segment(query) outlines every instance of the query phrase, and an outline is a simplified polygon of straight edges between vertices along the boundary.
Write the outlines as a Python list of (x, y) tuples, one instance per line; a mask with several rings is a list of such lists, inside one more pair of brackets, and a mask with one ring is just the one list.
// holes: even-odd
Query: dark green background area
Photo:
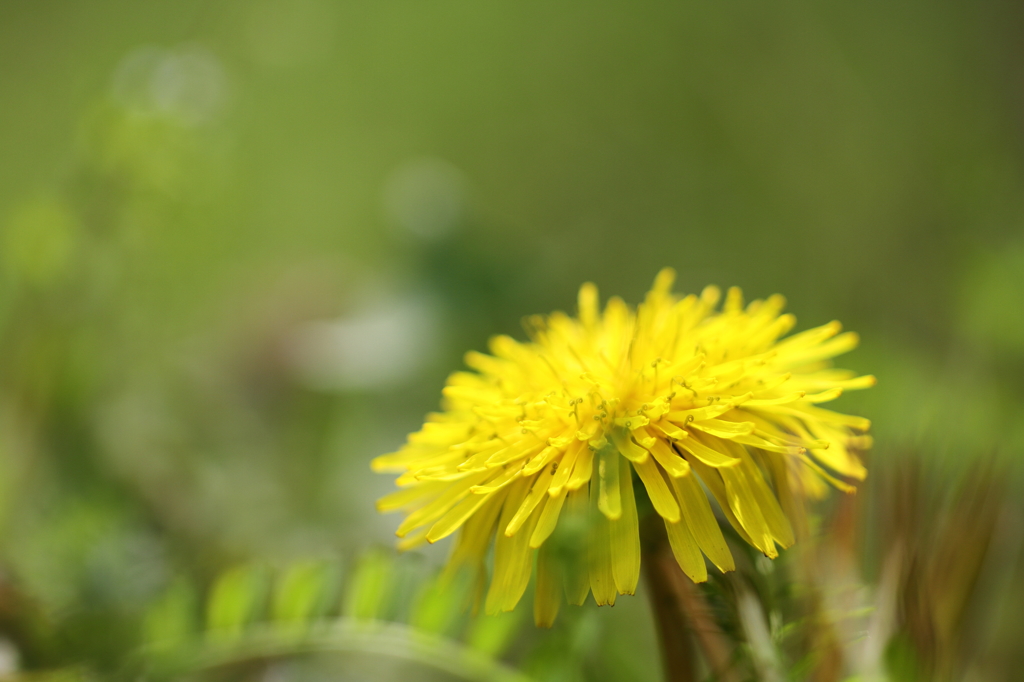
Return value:
[[(879, 377), (879, 387), (836, 404), (874, 420), (871, 488), (912, 451), (929, 464), (937, 490), (948, 490), (967, 471), (997, 460), (1017, 487), (1024, 427), (1024, 9), (1012, 2), (535, 2), (37, 2), (0, 1), (0, 559), (47, 613), (65, 614), (76, 651), (108, 661), (137, 642), (131, 625), (176, 574), (202, 581), (241, 561), (281, 562), (322, 555), (345, 563), (371, 545), (389, 543), (396, 519), (376, 516), (372, 501), (392, 484), (367, 470), (370, 457), (394, 449), (438, 401), (444, 376), (496, 332), (522, 337), (521, 317), (554, 309), (573, 310), (578, 285), (587, 279), (635, 304), (663, 265), (676, 268), (680, 292), (738, 284), (750, 298), (783, 292), (802, 329), (836, 319), (862, 334), (862, 347), (840, 363)], [(311, 322), (343, 319), (404, 300), (431, 319), (418, 360), (386, 381), (326, 386), (299, 375), (289, 360), (290, 339)], [(658, 671), (643, 599), (625, 599), (610, 615), (601, 611), (591, 667), (598, 679), (654, 679)], [(395, 180), (405, 168), (441, 170), (439, 193), (454, 191), (458, 206), (431, 237), (418, 234), (388, 207)], [(213, 91), (189, 92), (194, 75), (158, 71), (190, 54)], [(123, 88), (126, 65), (135, 54), (154, 54), (154, 70)], [(862, 529), (866, 580), (877, 576), (877, 528)], [(435, 209), (429, 181), (408, 205), (410, 221)], [(1021, 634), (996, 616), (994, 642)], [(1002, 598), (1019, 606), (1024, 598), (1019, 583)], [(87, 636), (94, 622), (118, 624)]]

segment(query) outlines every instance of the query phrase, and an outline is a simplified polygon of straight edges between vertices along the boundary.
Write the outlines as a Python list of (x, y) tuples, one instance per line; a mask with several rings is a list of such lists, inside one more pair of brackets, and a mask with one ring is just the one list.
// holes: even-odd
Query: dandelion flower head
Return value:
[[(493, 569), (484, 607), (491, 613), (513, 609), (527, 589), (536, 564), (534, 614), (539, 625), (551, 625), (563, 599), (581, 605), (591, 592), (598, 604), (613, 604), (617, 594), (633, 594), (640, 575), (640, 537), (634, 486), (641, 485), (664, 524), (672, 550), (683, 572), (696, 582), (707, 580), (707, 560), (723, 572), (735, 566), (709, 497), (741, 538), (770, 558), (795, 541), (791, 523), (804, 496), (821, 497), (829, 484), (848, 491), (867, 474), (855, 452), (870, 446), (869, 421), (818, 407), (846, 390), (872, 387), (875, 378), (831, 367), (831, 358), (854, 348), (859, 338), (834, 322), (782, 339), (795, 323), (778, 295), (744, 305), (739, 289), (730, 289), (720, 310), (720, 290), (708, 286), (700, 296), (672, 294), (674, 271), (665, 269), (635, 312), (615, 296), (601, 310), (595, 285), (580, 288), (577, 318), (559, 312), (528, 318), (529, 343), (498, 335), (490, 341), (491, 355), (469, 352), (465, 361), (473, 371), (452, 373), (443, 392), (443, 412), (432, 414), (399, 451), (374, 459), (374, 470), (400, 472), (397, 491), (378, 501), (380, 511), (404, 510), (407, 514), (397, 531), (400, 548), (438, 541), (458, 531), (449, 566), (468, 566), (485, 577), (487, 555), (494, 544)], [(558, 556), (551, 539), (557, 528), (584, 518), (585, 540), (570, 557)]]

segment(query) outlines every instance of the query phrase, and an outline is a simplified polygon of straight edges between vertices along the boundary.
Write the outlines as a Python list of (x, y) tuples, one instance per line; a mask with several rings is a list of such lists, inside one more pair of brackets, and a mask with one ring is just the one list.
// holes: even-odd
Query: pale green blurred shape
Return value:
[(67, 277), (72, 266), (78, 240), (79, 222), (71, 207), (56, 197), (39, 197), (20, 206), (10, 214), (3, 236), (2, 252), (4, 270), (13, 281), (9, 285), (20, 281), (33, 286), (47, 286)]
[(325, 615), (330, 608), (329, 599), (334, 592), (337, 579), (337, 572), (329, 563), (319, 560), (306, 560), (291, 564), (275, 582), (272, 609), (272, 614), (275, 620), (299, 630), (313, 621)]
[(1024, 356), (1024, 300), (1024, 242), (1010, 242), (1003, 248), (977, 256), (965, 280), (959, 303), (964, 330), (972, 339), (1001, 353)]
[(387, 605), (389, 596), (393, 587), (393, 559), (386, 551), (377, 550), (368, 552), (359, 558), (348, 581), (343, 608), (343, 615), (358, 620), (375, 620), (381, 617)]
[(153, 603), (146, 615), (144, 624), (145, 632), (144, 638), (146, 643), (160, 651), (179, 650), (193, 643), (196, 637), (199, 623), (197, 618), (200, 611), (199, 599), (195, 589), (187, 580), (179, 578)]
[(206, 608), (206, 627), (209, 637), (216, 641), (228, 641), (240, 639), (248, 625), (258, 617), (265, 603), (268, 584), (267, 570), (263, 567), (256, 565), (243, 565), (224, 572), (214, 584)]

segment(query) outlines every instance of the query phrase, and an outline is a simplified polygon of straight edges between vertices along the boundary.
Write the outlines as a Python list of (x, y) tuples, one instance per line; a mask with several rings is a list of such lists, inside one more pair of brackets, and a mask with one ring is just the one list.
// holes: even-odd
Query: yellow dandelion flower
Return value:
[[(707, 580), (705, 557), (723, 572), (735, 565), (708, 497), (709, 492), (738, 535), (770, 558), (795, 541), (790, 519), (795, 495), (821, 496), (823, 479), (846, 491), (853, 488), (832, 474), (860, 481), (867, 473), (853, 451), (869, 447), (869, 421), (817, 407), (845, 390), (874, 386), (875, 378), (829, 367), (831, 358), (854, 348), (859, 338), (834, 322), (780, 340), (795, 324), (778, 295), (744, 305), (739, 289), (730, 289), (719, 312), (720, 290), (708, 286), (699, 297), (672, 295), (673, 270), (664, 269), (635, 313), (617, 296), (600, 311), (596, 286), (587, 283), (580, 289), (577, 318), (558, 312), (528, 319), (530, 343), (499, 335), (490, 341), (491, 355), (470, 352), (465, 361), (475, 372), (454, 372), (444, 388), (444, 412), (433, 414), (399, 451), (373, 460), (374, 471), (399, 471), (398, 490), (377, 502), (380, 511), (404, 510), (408, 513), (396, 532), (404, 549), (460, 532), (449, 565), (469, 565), (482, 573), (492, 540), (495, 547), (492, 576), (484, 607), (490, 613), (514, 609), (529, 584), (537, 552), (534, 615), (539, 625), (551, 625), (564, 595), (569, 603), (582, 604), (591, 591), (597, 604), (613, 604), (617, 594), (633, 594), (639, 578), (640, 546), (633, 472), (665, 525), (671, 548), (682, 570), (695, 582)], [(585, 545), (568, 561), (557, 561), (547, 542), (562, 519), (586, 519)]]

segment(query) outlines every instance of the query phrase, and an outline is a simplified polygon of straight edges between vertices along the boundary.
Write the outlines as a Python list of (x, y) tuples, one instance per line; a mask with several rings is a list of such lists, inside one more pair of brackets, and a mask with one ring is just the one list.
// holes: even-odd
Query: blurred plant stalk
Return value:
[(694, 682), (699, 679), (696, 649), (701, 653), (715, 679), (721, 682), (738, 682), (738, 677), (732, 666), (733, 645), (716, 622), (708, 605), (691, 580), (683, 574), (672, 553), (663, 523), (652, 513), (644, 519), (642, 530), (642, 565), (659, 639), (666, 682)]

